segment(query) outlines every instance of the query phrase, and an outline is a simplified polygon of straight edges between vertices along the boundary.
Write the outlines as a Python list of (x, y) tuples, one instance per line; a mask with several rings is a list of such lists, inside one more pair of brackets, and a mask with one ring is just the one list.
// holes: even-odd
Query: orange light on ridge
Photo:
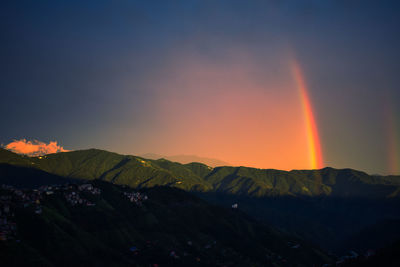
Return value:
[(318, 131), (317, 124), (314, 116), (312, 107), (304, 77), (304, 76), (298, 63), (293, 59), (291, 63), (292, 70), (297, 87), (300, 97), (305, 123), (309, 155), (310, 169), (318, 169), (322, 168), (323, 164), (323, 160), (321, 146)]

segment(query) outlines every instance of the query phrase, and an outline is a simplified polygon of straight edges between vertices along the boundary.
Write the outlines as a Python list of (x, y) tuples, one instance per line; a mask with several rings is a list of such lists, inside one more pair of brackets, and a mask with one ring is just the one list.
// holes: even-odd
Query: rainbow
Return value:
[(322, 168), (323, 164), (323, 160), (321, 146), (316, 121), (314, 117), (313, 111), (307, 88), (305, 81), (304, 76), (298, 63), (296, 60), (291, 60), (291, 68), (293, 73), (294, 79), (296, 83), (300, 98), (304, 117), (307, 139), (309, 155), (310, 169), (318, 169)]
[(387, 136), (388, 162), (388, 169), (391, 174), (398, 174), (400, 171), (400, 159), (398, 153), (398, 145), (399, 145), (396, 137), (397, 129), (395, 119), (395, 114), (393, 111), (393, 107), (390, 102), (387, 102), (385, 106), (385, 112)]

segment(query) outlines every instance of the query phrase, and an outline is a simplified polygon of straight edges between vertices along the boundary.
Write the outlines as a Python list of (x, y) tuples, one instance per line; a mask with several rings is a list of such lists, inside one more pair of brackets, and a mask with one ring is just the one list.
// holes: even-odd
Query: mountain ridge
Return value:
[(138, 156), (145, 158), (155, 160), (161, 159), (163, 158), (170, 161), (178, 162), (182, 164), (194, 163), (195, 162), (201, 163), (207, 165), (211, 167), (226, 166), (230, 166), (231, 164), (227, 162), (218, 159), (205, 157), (201, 157), (196, 155), (188, 155), (184, 154), (167, 156), (151, 153), (145, 153)]
[(300, 196), (326, 196), (383, 198), (390, 197), (398, 197), (400, 192), (400, 176), (371, 176), (364, 172), (351, 169), (336, 169), (329, 167), (317, 170), (298, 170), (286, 171), (271, 169), (261, 169), (241, 166), (237, 167), (225, 166), (213, 168), (201, 163), (191, 163), (183, 164), (163, 159), (153, 160), (131, 155), (123, 155), (98, 149), (91, 149), (57, 153), (39, 157), (25, 157), (3, 149), (0, 153), (0, 163), (6, 163), (19, 166), (28, 166), (67, 178), (92, 180), (99, 179), (138, 188), (159, 185), (167, 185), (190, 191), (211, 192), (221, 192), (231, 194), (246, 195), (259, 197), (279, 195)]

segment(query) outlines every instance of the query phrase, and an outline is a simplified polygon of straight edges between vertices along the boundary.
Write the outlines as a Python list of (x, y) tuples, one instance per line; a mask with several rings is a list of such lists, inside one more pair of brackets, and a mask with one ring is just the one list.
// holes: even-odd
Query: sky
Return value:
[(67, 150), (98, 148), (125, 154), (157, 153), (163, 155), (187, 154), (215, 158), (237, 165), (288, 170), (327, 167), (358, 169), (373, 174), (400, 174), (400, 51), (400, 4), (396, 1), (307, 0), (303, 1), (188, 1), (2, 1), (0, 11), (0, 126), (0, 145), (22, 139), (47, 143), (56, 141)]

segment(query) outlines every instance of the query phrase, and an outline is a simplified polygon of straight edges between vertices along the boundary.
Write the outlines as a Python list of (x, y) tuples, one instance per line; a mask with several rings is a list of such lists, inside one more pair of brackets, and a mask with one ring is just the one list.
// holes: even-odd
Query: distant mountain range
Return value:
[(195, 155), (181, 155), (165, 156), (157, 154), (151, 153), (146, 153), (139, 156), (144, 158), (156, 160), (164, 158), (170, 161), (177, 162), (184, 164), (195, 162), (202, 163), (211, 167), (226, 166), (230, 166), (231, 164), (227, 162), (217, 159), (204, 157), (200, 157)]

